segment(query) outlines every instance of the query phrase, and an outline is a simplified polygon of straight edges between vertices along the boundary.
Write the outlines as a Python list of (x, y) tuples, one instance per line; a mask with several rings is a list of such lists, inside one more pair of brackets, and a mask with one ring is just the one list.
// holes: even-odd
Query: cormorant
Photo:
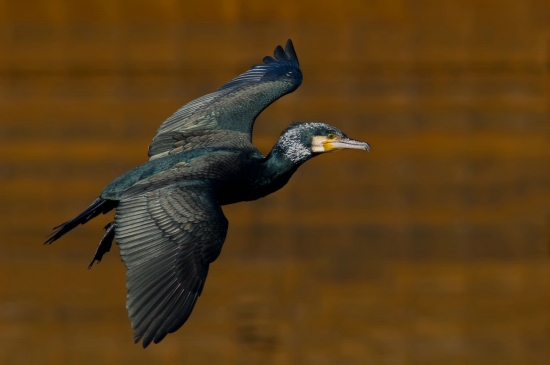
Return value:
[(89, 266), (101, 260), (115, 238), (127, 270), (127, 308), (134, 332), (134, 343), (141, 341), (144, 348), (180, 328), (188, 318), (203, 288), (210, 264), (218, 257), (226, 236), (228, 222), (221, 209), (222, 205), (259, 199), (282, 188), (302, 163), (322, 153), (343, 149), (370, 150), (368, 143), (350, 139), (337, 128), (321, 123), (293, 123), (283, 131), (279, 139), (266, 158), (251, 143), (253, 123), (262, 110), (281, 97), (297, 89), (302, 81), (302, 74), (292, 42), (288, 40), (285, 49), (277, 45), (273, 57), (264, 57), (263, 64), (257, 65), (224, 85), (216, 91), (190, 102), (179, 109), (161, 125), (149, 148), (149, 161), (117, 178), (105, 187), (97, 199), (77, 217), (56, 227), (45, 243), (50, 244), (77, 226), (116, 208), (115, 220), (105, 227), (105, 233)]

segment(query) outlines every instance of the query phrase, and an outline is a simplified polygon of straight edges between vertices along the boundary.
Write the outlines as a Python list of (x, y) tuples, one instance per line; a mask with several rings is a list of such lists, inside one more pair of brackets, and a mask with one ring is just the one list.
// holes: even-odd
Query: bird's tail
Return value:
[(50, 244), (58, 239), (74, 228), (81, 224), (84, 224), (90, 220), (94, 218), (100, 214), (104, 214), (116, 207), (118, 202), (113, 200), (108, 200), (98, 197), (93, 203), (75, 218), (64, 223), (58, 226), (53, 228), (54, 231), (47, 237), (45, 244)]

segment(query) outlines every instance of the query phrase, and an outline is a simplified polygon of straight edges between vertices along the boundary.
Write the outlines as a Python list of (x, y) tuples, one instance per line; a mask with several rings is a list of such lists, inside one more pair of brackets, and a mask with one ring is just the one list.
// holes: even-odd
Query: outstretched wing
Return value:
[(210, 263), (218, 257), (226, 235), (228, 223), (221, 209), (206, 186), (200, 183), (187, 183), (182, 185), (173, 185), (121, 200), (117, 209), (115, 220), (115, 234), (127, 272), (127, 307), (134, 332), (134, 342), (138, 343), (141, 338), (144, 349), (153, 341), (158, 344), (166, 335), (179, 329), (189, 317), (197, 299), (202, 291)]
[[(277, 46), (274, 52), (274, 57), (265, 56), (262, 64), (254, 66), (248, 71), (235, 78), (216, 91), (194, 100), (180, 108), (160, 126), (149, 148), (149, 157), (154, 158), (160, 157), (183, 145), (193, 148), (209, 146), (215, 146), (219, 143), (227, 143), (227, 139), (244, 134), (250, 142), (254, 121), (262, 110), (281, 97), (297, 89), (302, 81), (302, 75), (292, 41), (288, 39), (284, 51), (281, 46)], [(230, 137), (227, 132), (235, 132)], [(194, 137), (194, 144), (189, 142)]]

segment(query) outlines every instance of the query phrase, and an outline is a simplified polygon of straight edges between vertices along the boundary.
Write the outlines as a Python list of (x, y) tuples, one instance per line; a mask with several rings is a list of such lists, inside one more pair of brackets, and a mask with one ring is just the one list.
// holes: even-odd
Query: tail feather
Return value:
[(117, 202), (112, 200), (106, 200), (98, 197), (93, 203), (75, 218), (64, 223), (58, 226), (53, 228), (54, 232), (51, 233), (44, 244), (50, 244), (58, 239), (74, 228), (81, 224), (84, 224), (94, 218), (100, 214), (104, 214), (108, 212), (117, 206)]

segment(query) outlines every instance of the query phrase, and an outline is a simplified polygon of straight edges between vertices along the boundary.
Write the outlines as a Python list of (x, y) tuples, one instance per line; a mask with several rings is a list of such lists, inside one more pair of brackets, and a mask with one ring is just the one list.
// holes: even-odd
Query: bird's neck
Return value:
[(266, 171), (277, 173), (285, 174), (290, 173), (294, 173), (299, 166), (304, 162), (300, 161), (294, 161), (288, 157), (288, 156), (280, 146), (275, 145), (271, 151), (265, 159)]
[(259, 185), (264, 187), (269, 191), (266, 195), (282, 188), (298, 168), (304, 161), (294, 161), (290, 159), (283, 149), (276, 144), (272, 150), (264, 160), (262, 164), (262, 169), (261, 169)]

